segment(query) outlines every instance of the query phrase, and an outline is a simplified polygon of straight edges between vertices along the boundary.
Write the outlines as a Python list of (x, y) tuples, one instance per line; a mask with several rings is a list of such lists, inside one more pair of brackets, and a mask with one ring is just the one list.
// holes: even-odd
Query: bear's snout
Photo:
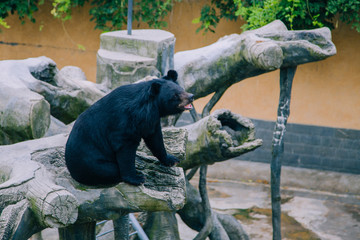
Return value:
[(190, 103), (194, 101), (194, 94), (188, 93), (188, 99)]
[(194, 100), (194, 94), (189, 93), (185, 92), (183, 93), (182, 93), (180, 98), (181, 98), (182, 101), (188, 103), (192, 103)]
[(181, 95), (181, 103), (179, 104), (179, 108), (183, 110), (188, 110), (192, 109), (192, 104), (191, 104), (194, 100), (194, 94), (189, 93), (185, 92), (182, 94)]

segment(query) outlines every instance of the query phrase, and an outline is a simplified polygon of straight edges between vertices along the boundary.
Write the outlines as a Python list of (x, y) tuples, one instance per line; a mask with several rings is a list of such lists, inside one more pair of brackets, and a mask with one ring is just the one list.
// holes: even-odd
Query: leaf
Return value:
[(5, 27), (3, 28), (9, 29), (10, 27), (4, 19), (0, 18), (0, 26)]
[(78, 49), (82, 51), (86, 51), (86, 50), (85, 46), (81, 45), (82, 44), (77, 44)]
[(192, 22), (193, 24), (197, 24), (200, 23), (200, 17), (193, 19)]

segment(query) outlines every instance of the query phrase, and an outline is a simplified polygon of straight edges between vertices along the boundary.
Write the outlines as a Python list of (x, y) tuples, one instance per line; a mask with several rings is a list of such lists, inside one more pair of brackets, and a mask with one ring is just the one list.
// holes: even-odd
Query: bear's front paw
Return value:
[(142, 173), (138, 172), (135, 174), (137, 175), (125, 176), (122, 178), (124, 182), (129, 184), (131, 185), (138, 186), (144, 183), (146, 178), (145, 177)]
[(176, 157), (169, 154), (168, 154), (166, 159), (160, 162), (162, 163), (162, 164), (166, 166), (171, 167), (180, 162), (181, 161), (176, 158)]

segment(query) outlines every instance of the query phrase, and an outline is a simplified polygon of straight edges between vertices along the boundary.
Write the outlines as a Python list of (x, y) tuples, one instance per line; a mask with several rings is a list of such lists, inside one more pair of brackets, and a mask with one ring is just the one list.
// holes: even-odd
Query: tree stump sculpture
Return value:
[[(186, 158), (177, 165), (186, 170), (226, 160), (256, 149), (262, 145), (262, 140), (255, 139), (253, 123), (248, 119), (233, 113), (228, 110), (218, 110), (210, 115), (193, 124), (188, 125), (179, 129), (186, 129), (188, 133), (188, 140), (186, 144)], [(214, 212), (209, 208), (204, 208), (203, 203), (203, 198), (199, 195), (207, 193), (201, 193), (190, 184), (188, 179), (186, 179), (186, 196), (187, 200), (184, 208), (177, 212), (188, 226), (197, 231), (201, 231), (202, 227), (206, 221), (205, 212), (210, 210), (214, 220), (209, 223), (214, 223), (214, 230), (207, 233), (213, 239), (248, 239), (247, 235), (239, 223), (234, 217)], [(149, 239), (180, 239), (177, 229), (177, 225), (175, 217), (175, 211), (171, 212), (165, 212), (147, 213), (144, 229), (149, 235)], [(140, 145), (139, 149), (151, 155), (149, 150), (144, 149), (144, 145)], [(165, 224), (168, 231), (161, 230)], [(169, 138), (164, 133), (164, 139)], [(177, 139), (172, 138), (175, 143)], [(169, 128), (174, 130), (179, 128)], [(206, 174), (201, 175), (206, 177)]]

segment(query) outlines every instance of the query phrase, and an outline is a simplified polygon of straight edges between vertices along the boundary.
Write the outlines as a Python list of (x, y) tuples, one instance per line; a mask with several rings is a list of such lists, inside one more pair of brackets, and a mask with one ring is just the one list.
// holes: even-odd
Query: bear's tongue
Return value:
[(193, 108), (191, 103), (189, 104), (184, 106), (184, 109), (189, 110)]

